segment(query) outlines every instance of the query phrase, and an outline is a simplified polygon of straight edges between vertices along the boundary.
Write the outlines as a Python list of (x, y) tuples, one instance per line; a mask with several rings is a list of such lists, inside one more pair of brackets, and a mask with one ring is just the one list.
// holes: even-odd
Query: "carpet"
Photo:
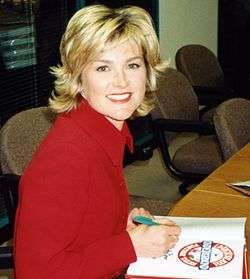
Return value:
[(137, 161), (125, 167), (124, 172), (125, 179), (127, 183), (129, 193), (132, 195), (144, 197), (153, 199), (158, 200), (162, 200), (172, 204), (176, 203), (182, 196), (179, 192), (178, 188), (181, 182), (181, 181), (174, 178), (168, 173), (166, 169), (163, 165), (159, 151), (155, 148), (152, 159), (145, 161)]
[(152, 215), (168, 215), (169, 210), (170, 210), (173, 205), (173, 203), (168, 202), (164, 200), (161, 200), (152, 198), (148, 198), (140, 196), (130, 195), (130, 210), (136, 207), (136, 208), (140, 208), (142, 207), (149, 211)]

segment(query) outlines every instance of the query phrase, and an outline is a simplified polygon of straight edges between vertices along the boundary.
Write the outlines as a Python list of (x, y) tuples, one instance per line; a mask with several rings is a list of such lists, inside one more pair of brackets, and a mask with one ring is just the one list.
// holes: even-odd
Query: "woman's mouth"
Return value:
[(110, 101), (117, 103), (124, 103), (129, 101), (132, 95), (132, 93), (124, 93), (118, 94), (120, 93), (116, 93), (114, 94), (110, 94), (106, 96)]

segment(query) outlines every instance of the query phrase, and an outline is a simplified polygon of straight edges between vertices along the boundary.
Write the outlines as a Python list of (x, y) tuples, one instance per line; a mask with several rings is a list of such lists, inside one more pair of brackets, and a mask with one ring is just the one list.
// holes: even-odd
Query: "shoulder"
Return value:
[(69, 168), (73, 162), (77, 162), (82, 166), (87, 165), (89, 158), (88, 151), (93, 144), (90, 139), (88, 134), (85, 133), (84, 130), (80, 129), (77, 125), (71, 118), (63, 117), (58, 117), (50, 130), (47, 135), (40, 144), (36, 152), (35, 152), (29, 165), (29, 167), (42, 169), (54, 168), (58, 167), (62, 168)]
[(56, 151), (61, 150), (63, 153), (64, 149), (66, 151), (69, 149), (75, 149), (73, 150), (81, 149), (81, 151), (87, 150), (94, 144), (93, 140), (89, 134), (85, 132), (86, 131), (79, 126), (76, 121), (69, 116), (65, 115), (59, 115), (56, 120), (49, 132), (40, 145), (38, 151)]

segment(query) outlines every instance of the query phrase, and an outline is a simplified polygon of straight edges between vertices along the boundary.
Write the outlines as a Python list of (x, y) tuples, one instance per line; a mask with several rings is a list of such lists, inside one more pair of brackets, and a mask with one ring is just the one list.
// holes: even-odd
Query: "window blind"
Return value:
[(0, 3), (0, 126), (2, 126), (9, 117), (18, 112), (29, 108), (47, 104), (48, 97), (50, 96), (53, 86), (53, 78), (49, 72), (49, 67), (59, 63), (59, 55), (58, 50), (61, 37), (65, 29), (68, 20), (75, 11), (76, 7), (75, 1), (69, 0), (42, 0), (38, 1), (30, 0), (22, 0), (2, 1)]

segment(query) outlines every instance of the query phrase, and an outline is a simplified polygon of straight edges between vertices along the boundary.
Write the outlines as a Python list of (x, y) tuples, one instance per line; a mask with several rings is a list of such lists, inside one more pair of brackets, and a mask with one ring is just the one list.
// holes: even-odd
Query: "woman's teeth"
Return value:
[(106, 96), (111, 100), (118, 101), (122, 101), (127, 99), (132, 95), (129, 93), (124, 93), (126, 94), (122, 93), (124, 94), (113, 94)]

